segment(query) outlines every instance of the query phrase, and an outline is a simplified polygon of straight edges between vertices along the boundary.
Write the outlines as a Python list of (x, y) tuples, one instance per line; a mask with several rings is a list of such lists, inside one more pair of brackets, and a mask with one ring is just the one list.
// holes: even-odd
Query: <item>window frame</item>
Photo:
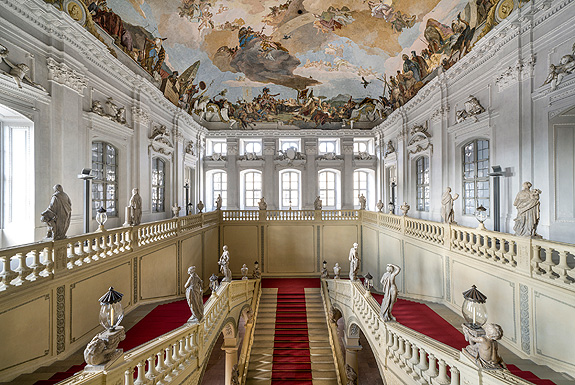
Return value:
[[(241, 202), (241, 210), (250, 210), (259, 209), (258, 203), (260, 199), (263, 195), (263, 175), (262, 171), (253, 169), (243, 170), (240, 174), (241, 182), (241, 192), (240, 196)], [(247, 190), (248, 182), (247, 178), (251, 175), (259, 175), (259, 182), (254, 179), (254, 180), (250, 182), (254, 184), (259, 183), (259, 189), (253, 188), (250, 190), (253, 194), (253, 198), (248, 198), (248, 188)], [(248, 199), (252, 200), (252, 205), (248, 205)]]
[[(280, 210), (288, 210), (291, 206), (291, 209), (297, 210), (301, 210), (302, 198), (302, 174), (300, 170), (292, 169), (286, 169), (279, 172), (279, 206)], [(286, 190), (284, 187), (284, 174), (297, 175), (297, 188), (295, 189), (290, 188)], [(289, 202), (285, 205), (283, 197), (285, 191), (290, 191), (290, 197), (288, 198), (292, 203), (290, 206)], [(297, 203), (294, 207), (293, 203), (292, 192), (295, 191), (297, 195)], [(290, 184), (293, 182), (290, 177)]]
[[(489, 174), (490, 162), (490, 141), (486, 138), (475, 138), (464, 143), (461, 149), (461, 172), (463, 197), (462, 202), (463, 205), (462, 210), (463, 215), (468, 216), (474, 216), (477, 207), (483, 205), (487, 210), (488, 217), (490, 217), (491, 209), (491, 186)], [(479, 183), (487, 183), (487, 197), (479, 197)], [(473, 151), (472, 155), (473, 159), (469, 162), (466, 161), (466, 148), (473, 143)], [(483, 168), (484, 176), (479, 176), (479, 162), (487, 162), (487, 167)], [(466, 177), (466, 165), (471, 165), (473, 169), (473, 177)], [(468, 197), (467, 192), (471, 190), (466, 189), (468, 183), (473, 184), (473, 197)], [(471, 200), (475, 201), (474, 202), (472, 213), (467, 211), (467, 202)], [(479, 151), (486, 151), (488, 157), (479, 159)], [(487, 143), (487, 147), (479, 149), (479, 142)]]
[[(356, 155), (360, 153), (360, 152), (366, 152), (371, 155), (375, 155), (375, 148), (374, 150), (375, 144), (373, 143), (375, 143), (373, 138), (354, 138), (353, 143), (353, 151), (354, 155)], [(364, 144), (366, 148), (366, 150), (365, 151), (361, 151), (359, 148), (360, 144)]]
[[(221, 194), (222, 200), (222, 209), (225, 209), (227, 206), (227, 200), (228, 174), (226, 170), (220, 169), (214, 169), (216, 170), (211, 170), (206, 173), (206, 194), (207, 202), (204, 202), (206, 210), (215, 209), (215, 201), (218, 195)], [(222, 184), (219, 190), (215, 188), (215, 183), (216, 176), (221, 174), (225, 176), (224, 180), (217, 182)]]
[[(151, 209), (152, 213), (159, 213), (166, 212), (166, 192), (167, 164), (168, 162), (164, 159), (157, 156), (152, 158), (151, 177)], [(155, 168), (161, 163), (163, 167), (162, 171), (163, 175), (159, 184), (154, 184), (154, 172), (159, 173), (159, 171)], [(162, 209), (158, 209), (158, 203), (154, 201), (160, 201), (160, 190), (162, 193), (161, 203)], [(155, 191), (158, 198), (154, 198), (154, 193)]]
[[(429, 212), (430, 210), (430, 159), (428, 155), (424, 155), (417, 158), (414, 163), (415, 165), (415, 182), (416, 190), (415, 188), (416, 204), (416, 211), (421, 212)], [(420, 162), (424, 163), (423, 164), (420, 170)]]
[(206, 156), (210, 156), (214, 154), (215, 153), (217, 153), (223, 156), (227, 155), (227, 140), (225, 139), (207, 139), (206, 142)]
[[(359, 201), (359, 196), (363, 193), (366, 200), (366, 208), (375, 206), (374, 200), (376, 192), (375, 189), (375, 171), (370, 169), (355, 169), (353, 172), (353, 204), (355, 209), (359, 209), (360, 206)], [(362, 182), (356, 178), (356, 175), (360, 175), (362, 174), (366, 174), (365, 185), (365, 189), (363, 189), (357, 184)]]
[[(278, 148), (280, 150), (285, 152), (289, 148), (293, 147), (295, 148), (297, 152), (302, 152), (301, 145), (301, 139), (295, 138), (281, 138), (283, 139), (279, 139)], [(290, 144), (292, 145), (288, 147), (283, 148), (285, 147), (283, 146)]]
[[(97, 211), (100, 207), (105, 207), (108, 218), (119, 217), (118, 200), (119, 185), (118, 176), (119, 151), (117, 147), (110, 143), (102, 140), (92, 141), (92, 149), (91, 153), (92, 161), (91, 165), (93, 172), (96, 170), (96, 174), (98, 174), (98, 168), (96, 167), (97, 163), (102, 165), (102, 179), (97, 178), (97, 175), (92, 181), (91, 201), (92, 215), (92, 219), (95, 219)], [(94, 161), (94, 145), (102, 144), (102, 162)], [(108, 181), (106, 177), (108, 170), (113, 166), (114, 169), (115, 180), (112, 182)], [(113, 149), (115, 153), (113, 158), (115, 162), (113, 165), (108, 163), (108, 155), (109, 147)], [(94, 195), (99, 185), (102, 185), (102, 199), (95, 199)], [(115, 197), (112, 199), (107, 199), (109, 186), (114, 186), (114, 193)], [(115, 213), (110, 211), (108, 203), (110, 200), (114, 202)], [(100, 202), (102, 203), (96, 207), (96, 202)]]
[[(263, 152), (263, 146), (262, 139), (253, 139), (249, 138), (251, 139), (240, 139), (240, 155), (244, 155), (247, 153), (254, 153), (255, 155), (262, 156)], [(258, 144), (259, 146), (259, 150), (257, 151), (248, 151), (248, 146), (254, 144)]]
[[(333, 153), (336, 155), (340, 155), (340, 142), (339, 138), (322, 138), (318, 139), (318, 155), (323, 155), (331, 153)], [(322, 151), (321, 148), (323, 144), (333, 144), (334, 148), (333, 147), (333, 151)]]
[[(322, 169), (318, 171), (318, 194), (322, 201), (322, 205), (324, 209), (328, 209), (337, 210), (341, 208), (341, 173), (339, 170), (331, 169)], [(328, 175), (328, 173), (334, 175), (334, 185), (333, 189), (334, 200), (334, 204), (330, 205), (328, 200), (324, 194), (322, 194), (322, 190), (329, 191), (329, 188), (322, 188), (322, 179), (322, 173)]]

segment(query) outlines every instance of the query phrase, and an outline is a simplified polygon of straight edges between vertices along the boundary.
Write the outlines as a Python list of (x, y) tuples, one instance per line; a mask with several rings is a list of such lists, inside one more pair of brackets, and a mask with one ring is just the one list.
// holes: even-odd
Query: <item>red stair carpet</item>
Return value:
[(272, 385), (296, 384), (307, 385), (312, 385), (312, 376), (306, 310), (305, 293), (304, 288), (320, 288), (320, 279), (262, 279), (262, 288), (278, 288), (273, 360), (272, 373)]
[[(424, 304), (402, 299), (398, 299), (393, 308), (393, 315), (399, 323), (458, 350), (462, 350), (468, 343), (462, 333)], [(509, 371), (519, 377), (538, 385), (556, 385), (551, 380), (541, 379), (529, 371), (523, 371), (513, 365), (508, 365)], [(380, 305), (384, 295), (372, 293), (373, 296)]]
[[(125, 352), (181, 326), (190, 318), (190, 310), (185, 299), (177, 301), (157, 306), (141, 320), (129, 330), (126, 333), (126, 338), (119, 345)], [(55, 384), (72, 376), (83, 369), (86, 363), (79, 365), (75, 365), (63, 372), (56, 373), (47, 380), (36, 381), (35, 385), (44, 385)], [(203, 297), (204, 303), (211, 297), (207, 295)]]

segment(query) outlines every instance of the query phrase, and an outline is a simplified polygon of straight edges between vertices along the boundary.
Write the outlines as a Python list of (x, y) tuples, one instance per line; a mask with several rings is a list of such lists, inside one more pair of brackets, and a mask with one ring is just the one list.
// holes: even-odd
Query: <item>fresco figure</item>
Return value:
[(384, 322), (396, 320), (392, 313), (392, 309), (397, 299), (398, 290), (394, 280), (401, 270), (399, 266), (392, 264), (387, 264), (386, 273), (384, 273), (380, 281), (383, 286), (384, 297), (382, 301), (381, 307), (380, 314)]
[(166, 55), (162, 42), (164, 39), (157, 37), (152, 40), (146, 38), (146, 43), (145, 56), (142, 65), (149, 73), (160, 73), (160, 70), (165, 59)]
[(54, 191), (49, 206), (45, 211), (41, 213), (41, 221), (47, 223), (48, 229), (47, 238), (51, 238), (55, 240), (65, 239), (67, 230), (69, 228), (71, 216), (71, 201), (68, 195), (64, 192), (62, 187), (59, 183), (53, 187)]
[(421, 74), (419, 64), (410, 60), (407, 54), (402, 55), (403, 62), (403, 70), (404, 74), (408, 73), (410, 70), (413, 74), (413, 78), (418, 82), (421, 81)]
[(186, 297), (188, 305), (192, 314), (192, 316), (188, 319), (188, 323), (198, 322), (202, 320), (204, 311), (203, 294), (203, 281), (196, 272), (196, 266), (191, 266), (188, 270), (189, 277), (184, 286), (186, 290)]
[(529, 182), (523, 182), (523, 188), (517, 195), (514, 202), (514, 205), (517, 209), (517, 217), (514, 219), (515, 223), (514, 227), (515, 235), (520, 236), (537, 236), (536, 232), (540, 216), (540, 208), (539, 195), (541, 194), (541, 190), (537, 189), (531, 190), (532, 184)]

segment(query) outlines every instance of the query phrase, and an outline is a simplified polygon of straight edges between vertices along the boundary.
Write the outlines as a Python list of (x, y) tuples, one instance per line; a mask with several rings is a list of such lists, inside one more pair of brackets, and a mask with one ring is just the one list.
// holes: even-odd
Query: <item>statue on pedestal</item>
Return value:
[(247, 275), (249, 270), (246, 264), (243, 264), (242, 268), (241, 269), (242, 276), (242, 280), (246, 280), (248, 279)]
[(199, 213), (202, 213), (203, 208), (204, 210), (204, 205), (202, 201), (200, 200), (197, 205), (196, 207)]
[(483, 329), (486, 335), (481, 335), (475, 336), (470, 333), (469, 329), (464, 327), (463, 329), (466, 339), (470, 344), (464, 349), (464, 353), (470, 358), (475, 359), (475, 363), (480, 367), (489, 370), (494, 370), (508, 368), (498, 353), (498, 340), (502, 339), (503, 333), (501, 326), (497, 324), (489, 323), (483, 326)]
[(204, 311), (203, 294), (203, 282), (196, 272), (196, 268), (197, 267), (193, 266), (188, 269), (189, 278), (185, 284), (187, 302), (190, 308), (192, 315), (188, 320), (187, 323), (199, 322), (202, 320)]
[(383, 286), (384, 297), (382, 301), (380, 313), (380, 317), (382, 317), (383, 321), (393, 321), (397, 320), (392, 316), (392, 310), (393, 306), (397, 300), (398, 289), (395, 283), (395, 279), (401, 270), (399, 266), (392, 264), (387, 264), (387, 271), (383, 275), (380, 282)]
[(365, 210), (366, 208), (366, 202), (367, 204), (366, 198), (362, 193), (358, 198), (359, 200), (360, 210)]
[(253, 279), (257, 279), (261, 278), (261, 271), (259, 267), (259, 264), (256, 260), (256, 263), (254, 265), (254, 270), (252, 276)]
[(403, 216), (407, 216), (407, 214), (410, 209), (410, 205), (407, 204), (407, 202), (404, 202), (403, 205), (400, 206), (401, 211), (402, 209), (403, 215)]
[(454, 223), (454, 218), (453, 203), (460, 195), (456, 193), (453, 197), (451, 194), (451, 188), (447, 187), (446, 191), (442, 196), (442, 201), (441, 216), (444, 223)]
[(322, 199), (321, 201), (320, 196), (317, 196), (314, 202), (314, 209), (317, 210), (322, 210)]
[(349, 276), (351, 281), (355, 281), (358, 280), (357, 275), (359, 271), (359, 263), (360, 263), (358, 251), (358, 243), (354, 243), (352, 248), (351, 248), (349, 253), (350, 269)]
[(262, 196), (258, 203), (259, 210), (267, 210), (267, 203), (265, 202), (265, 198)]
[(209, 282), (209, 286), (212, 291), (212, 294), (213, 296), (219, 287), (219, 284), (218, 277), (216, 274), (212, 274), (209, 279), (210, 283)]
[(523, 189), (517, 195), (514, 202), (514, 205), (517, 209), (517, 217), (514, 219), (515, 223), (514, 227), (515, 235), (520, 236), (531, 236), (536, 237), (537, 235), (536, 231), (540, 217), (540, 208), (539, 195), (541, 194), (541, 190), (537, 189), (531, 190), (532, 184), (529, 182), (523, 182)]
[(328, 271), (327, 266), (324, 265), (324, 267), (322, 267), (321, 274), (320, 278), (329, 279), (329, 275)]
[(376, 207), (380, 213), (381, 213), (384, 206), (384, 205), (381, 199), (377, 202)]
[(138, 188), (132, 188), (132, 195), (129, 202), (130, 212), (130, 224), (135, 227), (141, 223), (142, 209), (142, 201)]
[(340, 279), (341, 267), (340, 268), (339, 263), (336, 263), (333, 269), (334, 273), (334, 279)]
[(232, 274), (230, 269), (229, 268), (229, 254), (227, 245), (223, 245), (223, 252), (219, 260), (218, 265), (220, 265), (220, 270), (224, 275), (222, 282), (231, 282), (232, 280)]
[(222, 206), (222, 198), (220, 194), (218, 194), (218, 196), (215, 202), (216, 208), (216, 210), (221, 210)]
[(63, 190), (62, 186), (59, 184), (54, 185), (54, 191), (49, 206), (45, 211), (41, 213), (41, 221), (46, 223), (48, 227), (47, 238), (51, 238), (55, 240), (65, 239), (67, 230), (69, 228), (71, 216), (71, 201), (67, 194)]

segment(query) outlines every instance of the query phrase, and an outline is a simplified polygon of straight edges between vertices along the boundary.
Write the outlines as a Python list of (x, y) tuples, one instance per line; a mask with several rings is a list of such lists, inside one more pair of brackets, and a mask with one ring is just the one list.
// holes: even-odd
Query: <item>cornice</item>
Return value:
[(10, 100), (18, 100), (32, 106), (37, 102), (48, 104), (51, 102), (51, 97), (47, 92), (35, 87), (28, 85), (30, 84), (23, 83), (21, 88), (18, 87), (10, 75), (0, 74), (0, 97)]

